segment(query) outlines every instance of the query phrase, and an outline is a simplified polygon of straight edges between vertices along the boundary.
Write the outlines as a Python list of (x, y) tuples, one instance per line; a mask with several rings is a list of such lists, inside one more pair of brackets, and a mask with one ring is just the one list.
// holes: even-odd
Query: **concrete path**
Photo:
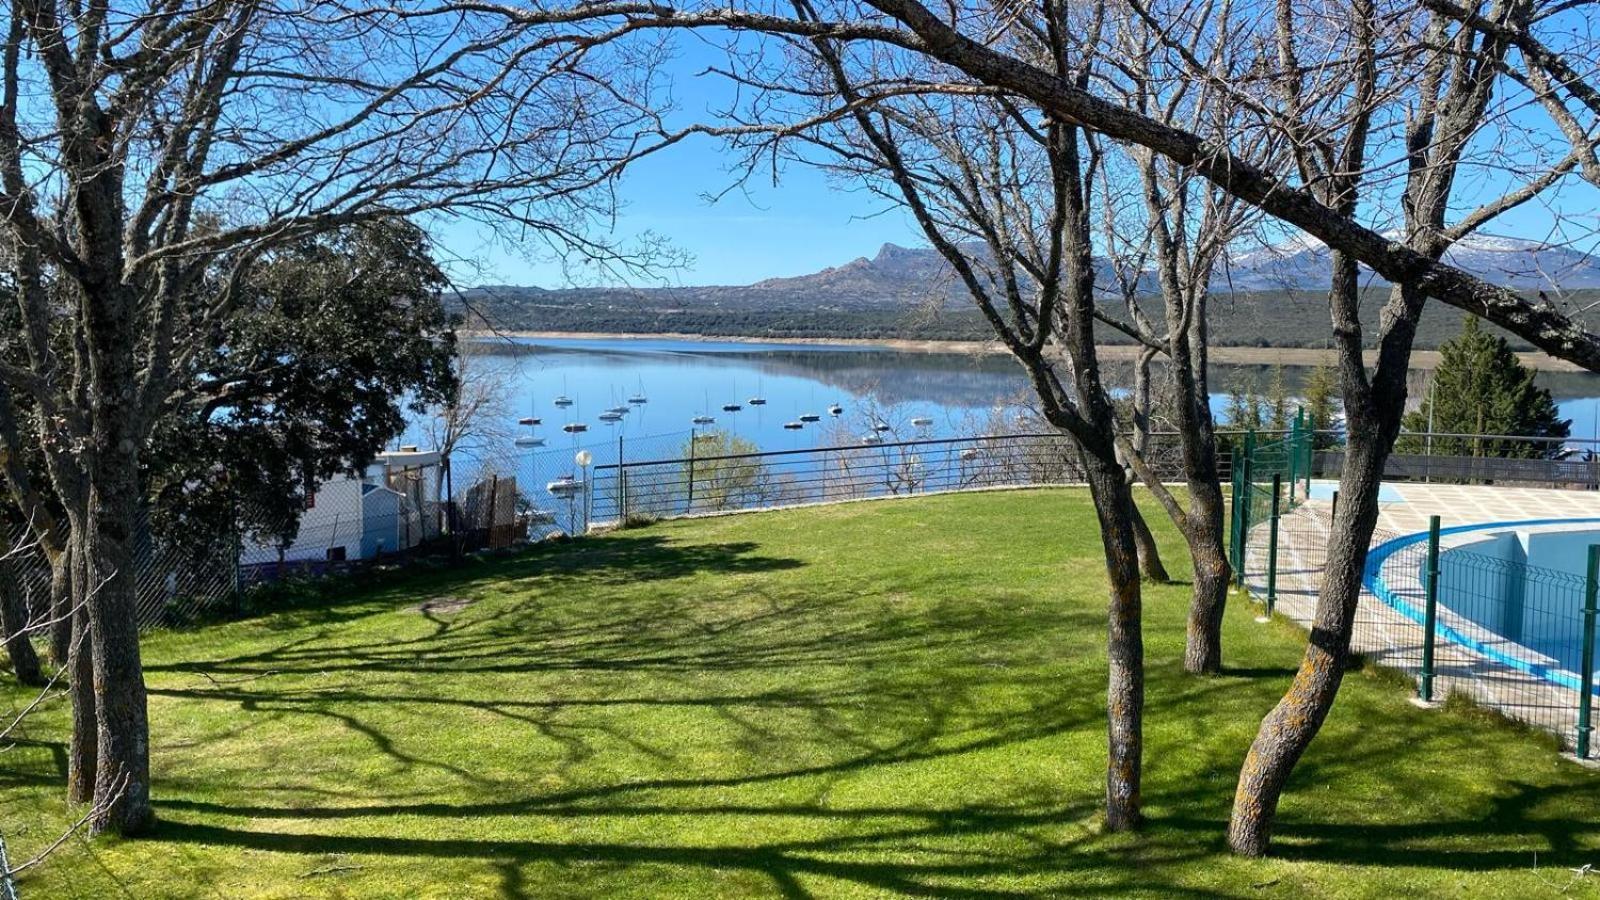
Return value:
[[(1556, 518), (1600, 518), (1600, 492), (1501, 487), (1400, 483), (1384, 493), (1400, 499), (1382, 504), (1374, 546), (1401, 536), (1427, 531), (1429, 515), (1439, 515), (1445, 528), (1462, 525)], [(1567, 749), (1575, 747), (1578, 692), (1497, 661), (1473, 649), (1440, 639), (1435, 646), (1434, 700), (1439, 701), (1456, 692), (1511, 718), (1547, 730)], [(1275, 611), (1309, 629), (1324, 566), (1331, 507), (1330, 501), (1311, 499), (1280, 522)], [(1420, 676), (1423, 627), (1363, 589), (1356, 617), (1352, 647), (1371, 661)], [(1394, 555), (1381, 571), (1385, 583), (1397, 598), (1420, 610), (1424, 607), (1419, 560), (1425, 556), (1424, 543)], [(1492, 652), (1536, 664), (1548, 660), (1449, 611), (1441, 603), (1440, 622), (1477, 641)], [(1246, 586), (1258, 604), (1267, 596), (1268, 528), (1265, 523), (1251, 529)], [(1442, 538), (1443, 548), (1481, 537), (1482, 533)], [(1599, 524), (1566, 527), (1597, 529)]]

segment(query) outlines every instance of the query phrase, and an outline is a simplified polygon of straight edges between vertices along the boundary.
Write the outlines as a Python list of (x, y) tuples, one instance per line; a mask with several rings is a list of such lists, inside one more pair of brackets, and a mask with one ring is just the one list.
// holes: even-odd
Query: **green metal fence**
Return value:
[(1255, 432), (1247, 432), (1232, 465), (1232, 476), (1229, 557), (1237, 585), (1243, 589), (1249, 573), (1249, 545), (1253, 529), (1268, 524), (1267, 607), (1270, 615), (1276, 599), (1276, 523), (1308, 499), (1314, 450), (1315, 424), (1300, 409), (1291, 421), (1289, 430), (1280, 436), (1265, 440), (1260, 440)]
[[(1493, 524), (1443, 523), (1434, 515), (1426, 531), (1404, 534), (1375, 530), (1353, 628), (1352, 648), (1374, 662), (1415, 675), (1419, 700), (1429, 704), (1452, 692), (1464, 694), (1511, 717), (1554, 733), (1582, 760), (1596, 754), (1593, 719), (1596, 688), (1598, 595), (1600, 586), (1600, 545), (1589, 546), (1586, 572), (1561, 571), (1493, 555), (1477, 539), (1516, 526), (1534, 530), (1566, 527), (1600, 527), (1600, 519)], [(1266, 442), (1247, 435), (1234, 461), (1230, 556), (1238, 585), (1264, 604), (1267, 617), (1278, 611), (1308, 626), (1322, 580), (1337, 494), (1318, 502), (1308, 501), (1310, 429), (1299, 418), (1288, 434)]]

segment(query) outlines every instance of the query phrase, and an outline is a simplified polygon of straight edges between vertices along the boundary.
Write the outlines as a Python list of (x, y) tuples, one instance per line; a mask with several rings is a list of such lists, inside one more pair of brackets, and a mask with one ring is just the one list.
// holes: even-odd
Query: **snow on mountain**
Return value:
[[(1444, 261), (1493, 283), (1520, 289), (1567, 289), (1600, 288), (1600, 257), (1567, 247), (1501, 235), (1477, 234), (1464, 238), (1445, 252)], [(1327, 287), (1331, 271), (1331, 253), (1319, 240), (1301, 233), (1278, 244), (1250, 249), (1234, 255), (1216, 279), (1218, 286), (1235, 290), (1318, 289)]]

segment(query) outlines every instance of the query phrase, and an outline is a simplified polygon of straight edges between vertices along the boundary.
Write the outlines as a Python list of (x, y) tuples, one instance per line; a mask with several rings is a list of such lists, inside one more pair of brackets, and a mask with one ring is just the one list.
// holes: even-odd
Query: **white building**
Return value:
[[(281, 558), (285, 562), (332, 561), (367, 559), (409, 548), (440, 535), (438, 488), (440, 453), (407, 446), (397, 451), (379, 454), (361, 473), (337, 476), (321, 486), (311, 499), (301, 518), (298, 534)], [(277, 562), (277, 547), (260, 545), (245, 551), (250, 562)]]

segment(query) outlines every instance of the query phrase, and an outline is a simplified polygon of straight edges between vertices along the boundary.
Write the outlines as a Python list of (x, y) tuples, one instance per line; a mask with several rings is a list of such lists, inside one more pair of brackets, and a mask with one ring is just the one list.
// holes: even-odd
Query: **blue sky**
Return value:
[[(771, 277), (805, 274), (874, 254), (885, 241), (911, 246), (921, 242), (906, 215), (862, 194), (831, 185), (823, 174), (806, 166), (789, 166), (776, 187), (769, 177), (759, 178), (710, 202), (708, 195), (723, 193), (734, 181), (719, 143), (697, 139), (641, 162), (627, 174), (619, 193), (624, 203), (614, 237), (625, 241), (647, 231), (668, 238), (674, 247), (694, 257), (689, 268), (660, 274), (666, 282), (686, 284), (744, 284)], [(480, 261), (483, 269), (454, 265), (456, 276), (468, 282), (562, 287), (568, 278), (561, 265), (537, 248), (520, 249), (502, 245), (476, 223), (441, 228), (436, 234), (448, 253)]]
[[(543, 246), (519, 246), (477, 222), (433, 226), (449, 271), (460, 286), (504, 284), (562, 287), (574, 284), (746, 284), (766, 278), (799, 275), (873, 255), (884, 242), (923, 247), (927, 244), (906, 213), (868, 194), (832, 182), (815, 168), (793, 163), (780, 170), (776, 185), (768, 169), (734, 188), (736, 177), (728, 168), (731, 161), (719, 140), (704, 138), (683, 142), (632, 167), (618, 188), (621, 210), (608, 240), (623, 244), (647, 232), (662, 237), (691, 259), (685, 268), (659, 271), (651, 280), (564, 266)], [(1594, 253), (1600, 246), (1599, 191), (1573, 181), (1493, 221), (1483, 232), (1558, 243), (1568, 242)], [(676, 45), (676, 55), (663, 72), (670, 81), (676, 108), (673, 125), (707, 121), (728, 104), (730, 87), (718, 77), (699, 74), (709, 65), (726, 63), (723, 50), (688, 37)], [(1458, 213), (1500, 193), (1523, 177), (1515, 163), (1562, 150), (1563, 144), (1554, 140), (1549, 148), (1514, 147), (1496, 166), (1464, 171), (1457, 185)], [(1395, 181), (1374, 191), (1363, 214), (1370, 226), (1385, 230), (1398, 227)], [(1542, 115), (1519, 98), (1509, 103), (1516, 119), (1541, 120), (1529, 126), (1535, 139), (1541, 137)]]
[[(689, 268), (661, 272), (657, 281), (632, 281), (636, 284), (746, 284), (766, 278), (805, 274), (875, 254), (882, 243), (925, 244), (908, 215), (862, 193), (831, 184), (816, 168), (788, 165), (775, 186), (770, 169), (730, 191), (736, 180), (721, 140), (701, 138), (688, 140), (631, 166), (617, 191), (622, 205), (611, 240), (624, 243), (646, 232), (668, 238), (674, 248), (693, 257)], [(536, 249), (505, 246), (492, 231), (472, 223), (434, 228), (445, 253), (477, 263), (451, 265), (452, 274), (465, 285), (489, 283), (560, 287), (573, 278), (614, 283), (617, 279), (564, 271), (561, 263)], [(675, 112), (669, 124), (675, 127), (711, 120), (733, 97), (729, 84), (717, 76), (702, 74), (709, 65), (726, 65), (726, 52), (700, 35), (678, 36), (674, 56), (661, 72), (669, 81)], [(747, 51), (751, 46), (746, 38), (738, 38)]]

